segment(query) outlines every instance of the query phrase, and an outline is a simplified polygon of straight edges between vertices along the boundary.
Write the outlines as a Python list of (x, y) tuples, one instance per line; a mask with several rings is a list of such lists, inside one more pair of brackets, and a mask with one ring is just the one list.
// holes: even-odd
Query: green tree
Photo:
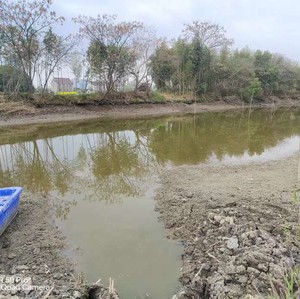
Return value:
[(255, 56), (254, 64), (256, 77), (260, 80), (263, 90), (267, 92), (270, 92), (278, 90), (279, 71), (277, 66), (273, 63), (273, 56), (270, 52), (266, 51), (262, 52), (263, 51), (256, 51)]
[(133, 48), (133, 42), (136, 35), (143, 28), (143, 24), (138, 22), (116, 22), (116, 16), (112, 15), (98, 15), (96, 18), (80, 16), (73, 20), (81, 25), (81, 33), (90, 40), (90, 44), (88, 54), (89, 60), (93, 74), (97, 76), (106, 85), (106, 94), (116, 91), (118, 87), (127, 76), (135, 58)]
[(226, 47), (232, 44), (232, 40), (227, 38), (225, 29), (220, 25), (207, 22), (194, 21), (192, 24), (186, 24), (183, 33), (186, 40), (192, 42), (192, 61), (193, 65), (194, 87), (194, 91), (196, 95), (198, 95), (206, 92), (208, 86), (207, 73), (210, 69), (213, 55), (213, 51), (219, 49)]
[(19, 69), (15, 67), (7, 65), (1, 65), (0, 68), (0, 91), (3, 92), (13, 92), (17, 91), (24, 92), (28, 92), (30, 89), (27, 84), (27, 80), (24, 76), (22, 71)]
[(158, 89), (163, 90), (172, 90), (172, 78), (176, 70), (175, 63), (175, 59), (174, 50), (171, 48), (169, 48), (166, 42), (162, 42), (157, 48), (155, 52), (151, 57), (152, 78)]

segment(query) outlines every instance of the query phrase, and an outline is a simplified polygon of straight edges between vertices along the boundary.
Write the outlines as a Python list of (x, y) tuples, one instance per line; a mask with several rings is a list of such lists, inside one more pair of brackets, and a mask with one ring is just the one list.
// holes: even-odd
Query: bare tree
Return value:
[(66, 37), (62, 37), (52, 32), (51, 28), (47, 31), (41, 44), (42, 50), (41, 56), (38, 62), (39, 70), (39, 75), (44, 77), (41, 78), (42, 86), (42, 92), (46, 92), (49, 81), (55, 70), (58, 67), (63, 63), (67, 64), (67, 60), (69, 57), (71, 52), (75, 46), (76, 42), (76, 36), (69, 35)]
[(211, 50), (217, 48), (222, 48), (231, 45), (233, 42), (233, 40), (227, 38), (225, 29), (222, 26), (208, 22), (203, 22), (195, 21), (191, 24), (185, 24), (185, 27), (183, 31), (184, 37), (189, 40), (193, 40), (196, 39), (200, 42), (201, 46), (205, 46), (207, 48)]
[(135, 91), (137, 91), (140, 85), (143, 83), (147, 86), (148, 92), (150, 88), (152, 80), (151, 73), (151, 56), (155, 51), (156, 46), (158, 42), (156, 35), (147, 28), (142, 28), (138, 33), (135, 38), (133, 44), (133, 49), (135, 57), (135, 61), (130, 72), (130, 74), (134, 77), (135, 87)]
[(79, 82), (80, 78), (82, 77), (84, 65), (84, 57), (78, 52), (72, 52), (69, 58), (69, 63), (68, 63), (72, 71), (72, 72), (75, 77), (76, 82)]
[(211, 67), (213, 52), (218, 49), (223, 48), (232, 44), (232, 40), (228, 39), (225, 34), (226, 32), (224, 28), (220, 25), (207, 22), (194, 21), (192, 24), (186, 24), (183, 33), (185, 40), (191, 42), (192, 46), (192, 57), (194, 80), (193, 84), (194, 86), (194, 91), (197, 96), (206, 92), (207, 87), (207, 83), (205, 79), (205, 76)]
[(44, 35), (52, 24), (58, 23), (62, 23), (64, 19), (63, 17), (58, 17), (55, 12), (51, 10), (52, 0), (45, 0), (25, 1), (19, 0), (15, 2), (0, 0), (0, 30), (3, 34), (5, 39), (7, 49), (14, 54), (18, 61), (19, 66), (22, 70), (27, 80), (28, 87), (30, 92), (34, 92), (33, 83), (37, 70), (38, 62), (42, 55), (43, 48), (41, 45)]
[(132, 50), (135, 34), (144, 26), (138, 22), (116, 22), (116, 16), (112, 15), (98, 15), (96, 18), (83, 16), (79, 16), (73, 20), (81, 25), (80, 32), (90, 40), (90, 46), (88, 52), (89, 61), (91, 65), (91, 69), (93, 73), (103, 80), (106, 86), (106, 94), (116, 90), (118, 84), (129, 72), (130, 67), (133, 63), (135, 58)]

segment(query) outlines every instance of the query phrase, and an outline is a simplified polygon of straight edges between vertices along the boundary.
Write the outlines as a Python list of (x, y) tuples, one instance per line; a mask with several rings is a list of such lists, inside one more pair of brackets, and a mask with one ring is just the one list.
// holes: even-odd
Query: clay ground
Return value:
[[(209, 103), (195, 104), (188, 104), (172, 102), (157, 104), (127, 104), (95, 106), (93, 105), (82, 106), (68, 105), (62, 106), (48, 106), (37, 108), (27, 103), (13, 102), (0, 102), (0, 127), (40, 123), (50, 123), (94, 119), (109, 119), (113, 118), (122, 119), (136, 118), (155, 117), (166, 115), (178, 115), (204, 112), (211, 111), (222, 111), (249, 108), (249, 104), (239, 102), (227, 103), (223, 101)], [(288, 99), (286, 100), (277, 100), (277, 102), (261, 102), (251, 106), (254, 108), (267, 107), (271, 109), (275, 109), (281, 107), (299, 107), (300, 101)]]
[[(184, 298), (246, 298), (247, 294), (259, 298), (266, 298), (273, 293), (272, 287), (279, 293), (284, 291), (284, 278), (300, 261), (299, 250), (299, 179), (298, 175), (299, 167), (299, 154), (289, 158), (281, 161), (239, 166), (211, 166), (201, 164), (197, 166), (183, 166), (164, 171), (161, 180), (162, 185), (156, 197), (158, 210), (171, 238), (180, 240), (184, 243), (183, 265), (181, 271), (181, 281), (185, 287), (185, 293)], [(298, 192), (298, 200), (295, 200), (294, 191)]]

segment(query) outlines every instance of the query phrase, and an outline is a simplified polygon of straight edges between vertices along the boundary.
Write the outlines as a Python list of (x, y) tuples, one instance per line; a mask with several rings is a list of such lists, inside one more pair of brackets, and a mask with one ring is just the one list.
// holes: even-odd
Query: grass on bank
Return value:
[[(27, 93), (9, 94), (0, 93), (0, 99), (4, 97), (6, 102), (20, 102), (29, 103), (36, 107), (47, 106), (51, 105), (51, 106), (90, 105), (104, 105), (108, 104), (115, 105), (122, 104), (161, 103), (182, 103), (186, 104), (201, 103), (214, 103), (220, 101), (230, 104), (248, 105), (249, 101), (244, 97), (239, 97), (235, 95), (223, 95), (216, 93), (205, 93), (207, 94), (197, 96), (193, 93), (189, 93), (183, 94), (171, 92), (164, 92), (153, 90), (149, 92), (141, 91), (136, 92), (132, 91), (118, 92), (107, 94), (99, 92), (93, 93), (67, 92), (60, 92), (55, 94), (51, 93), (39, 94), (40, 93), (31, 94)], [(300, 102), (300, 95), (289, 95), (283, 94), (285, 95), (266, 95), (262, 97), (255, 97), (250, 100), (256, 103), (283, 101), (287, 101), (288, 99), (297, 100)]]
[[(267, 299), (296, 299), (300, 298), (300, 265), (296, 262), (294, 263), (296, 264), (289, 269), (285, 269), (285, 275), (283, 281), (274, 283), (275, 282), (270, 281), (271, 287), (271, 294)], [(298, 221), (296, 231), (292, 236), (290, 225), (286, 225), (282, 227), (283, 233), (286, 239), (286, 242), (291, 244), (293, 243), (298, 245), (299, 248), (300, 244), (300, 201), (299, 190), (294, 190), (291, 200), (296, 212), (298, 212)]]

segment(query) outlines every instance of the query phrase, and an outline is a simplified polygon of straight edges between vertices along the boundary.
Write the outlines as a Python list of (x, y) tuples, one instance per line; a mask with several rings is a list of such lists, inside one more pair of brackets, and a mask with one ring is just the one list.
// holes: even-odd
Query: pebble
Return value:
[(8, 259), (14, 259), (16, 256), (16, 254), (12, 253), (11, 253), (8, 255)]
[(75, 290), (73, 293), (73, 297), (77, 299), (77, 298), (81, 298), (82, 296), (82, 295), (79, 291)]
[(239, 247), (238, 238), (234, 236), (227, 240), (227, 244), (226, 245), (228, 249), (237, 249)]

